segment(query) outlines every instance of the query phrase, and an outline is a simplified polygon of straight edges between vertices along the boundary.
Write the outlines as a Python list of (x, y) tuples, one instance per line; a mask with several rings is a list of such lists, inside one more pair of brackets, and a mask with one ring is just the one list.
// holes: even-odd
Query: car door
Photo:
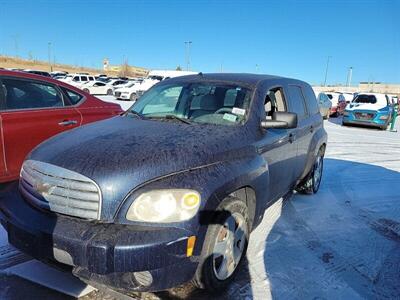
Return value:
[[(270, 200), (275, 200), (282, 196), (292, 188), (293, 188), (294, 178), (294, 171), (293, 166), (295, 163), (297, 151), (293, 133), (293, 129), (267, 129), (258, 147), (258, 151), (264, 158), (267, 161), (269, 170), (269, 186)], [(265, 114), (267, 119), (271, 117), (274, 111), (287, 111), (288, 107), (286, 97), (286, 93), (283, 86), (275, 86), (267, 89), (264, 106)]]
[(0, 84), (0, 182), (2, 182), (1, 178), (5, 178), (5, 177), (7, 173), (7, 168), (5, 160), (4, 143), (3, 129), (2, 120), (2, 112), (3, 108), (5, 105), (5, 98), (4, 100), (5, 95), (3, 89)]
[(27, 154), (37, 145), (47, 139), (61, 132), (80, 126), (81, 122), (81, 116), (77, 110), (73, 107), (66, 105), (62, 92), (56, 85), (45, 82), (17, 77), (4, 77), (0, 79), (5, 96), (5, 105), (1, 113), (4, 144), (5, 160), (7, 168), (7, 175), (14, 178), (18, 176), (22, 162)]
[(94, 85), (96, 88), (96, 94), (107, 94), (107, 90), (108, 88), (105, 84), (100, 82), (96, 82)]
[(110, 105), (105, 105), (105, 103), (98, 99), (94, 97), (90, 96), (85, 97), (78, 92), (65, 87), (60, 87), (69, 101), (80, 114), (82, 117), (82, 125), (96, 121), (105, 119), (116, 115), (122, 112), (119, 106), (114, 107), (110, 107)]
[(288, 90), (289, 102), (288, 100), (289, 107), (289, 111), (292, 112), (297, 113), (298, 121), (298, 125), (293, 133), (295, 137), (295, 144), (297, 148), (297, 152), (295, 168), (295, 176), (296, 180), (300, 178), (305, 168), (308, 156), (308, 151), (312, 136), (312, 132), (315, 130), (314, 126), (314, 120), (311, 118), (309, 118), (309, 113), (307, 109), (304, 93), (301, 85), (293, 84), (289, 84), (287, 88)]

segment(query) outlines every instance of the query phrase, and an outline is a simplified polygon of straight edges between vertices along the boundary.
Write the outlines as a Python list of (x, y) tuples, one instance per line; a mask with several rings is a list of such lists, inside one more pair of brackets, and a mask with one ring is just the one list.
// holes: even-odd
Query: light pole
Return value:
[(346, 82), (347, 87), (350, 87), (352, 78), (352, 75), (353, 67), (349, 67), (347, 78), (347, 84)]
[(259, 66), (257, 63), (255, 66), (256, 73), (258, 74), (259, 72)]
[(326, 86), (327, 80), (327, 79), (329, 64), (331, 56), (328, 56), (327, 59), (326, 68), (325, 73), (324, 86)]
[(52, 70), (51, 57), (51, 42), (48, 42), (48, 60), (50, 71), (50, 72), (54, 71)]
[(187, 71), (191, 70), (190, 69), (190, 50), (192, 42), (193, 41), (186, 41), (184, 42), (185, 44), (186, 59)]

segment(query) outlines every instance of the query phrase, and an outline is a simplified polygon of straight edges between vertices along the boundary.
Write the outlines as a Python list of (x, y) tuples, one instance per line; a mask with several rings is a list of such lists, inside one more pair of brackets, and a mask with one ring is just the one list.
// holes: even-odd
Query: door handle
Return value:
[(290, 133), (288, 137), (289, 137), (289, 142), (292, 143), (295, 141), (295, 135), (292, 133)]
[(77, 124), (77, 121), (75, 120), (65, 120), (63, 121), (58, 123), (58, 125), (62, 126), (66, 126), (73, 125)]

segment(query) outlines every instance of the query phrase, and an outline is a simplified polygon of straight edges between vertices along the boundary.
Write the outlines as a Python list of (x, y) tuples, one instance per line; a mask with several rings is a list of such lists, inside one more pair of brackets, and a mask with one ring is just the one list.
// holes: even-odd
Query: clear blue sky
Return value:
[(321, 83), (324, 79), (327, 56), (332, 56), (328, 76), (328, 83), (346, 82), (348, 66), (354, 67), (353, 82), (373, 80), (387, 82), (400, 82), (400, 0), (366, 1), (183, 1), (42, 1), (0, 0), (0, 54), (15, 55), (17, 42), (19, 56), (28, 57), (30, 52), (34, 58), (48, 60), (48, 41), (52, 42), (52, 52), (58, 62), (101, 68), (103, 58), (109, 57), (111, 64), (120, 64), (126, 56), (130, 64), (150, 68), (176, 68), (177, 64), (185, 67), (185, 40), (193, 41), (191, 53), (192, 69), (207, 72), (223, 71), (228, 72), (256, 72), (256, 63), (260, 73), (264, 73), (295, 77), (314, 83)]

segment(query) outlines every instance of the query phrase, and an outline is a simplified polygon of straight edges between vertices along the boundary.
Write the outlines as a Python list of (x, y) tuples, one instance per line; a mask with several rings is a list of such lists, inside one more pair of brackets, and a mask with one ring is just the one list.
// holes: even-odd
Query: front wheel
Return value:
[(323, 162), (324, 154), (322, 150), (323, 149), (320, 149), (316, 158), (312, 169), (305, 179), (300, 183), (298, 187), (296, 187), (296, 191), (303, 194), (314, 194), (318, 192), (320, 185), (322, 177), (323, 169)]
[(107, 91), (107, 95), (113, 95), (113, 93), (112, 89), (108, 89)]
[(221, 204), (217, 210), (215, 217), (208, 226), (207, 232), (199, 265), (194, 278), (193, 283), (199, 288), (205, 289), (211, 292), (216, 292), (225, 289), (234, 278), (246, 253), (250, 229), (250, 225), (247, 206), (244, 202), (239, 199), (232, 197), (227, 197)]

